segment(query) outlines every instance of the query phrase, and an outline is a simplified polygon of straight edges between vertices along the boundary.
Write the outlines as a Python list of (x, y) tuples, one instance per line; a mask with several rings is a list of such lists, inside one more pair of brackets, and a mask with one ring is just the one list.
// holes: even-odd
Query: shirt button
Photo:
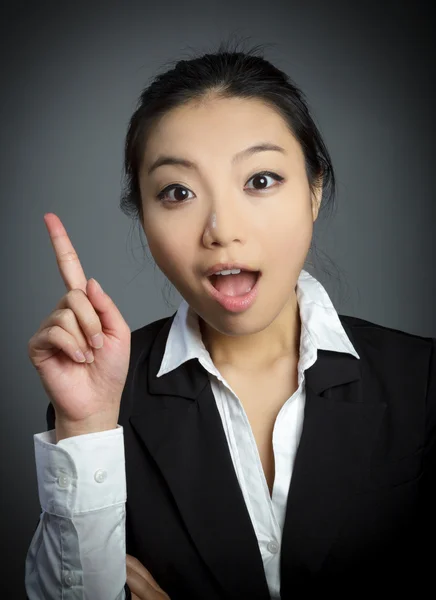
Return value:
[(102, 469), (95, 471), (94, 477), (95, 481), (99, 483), (104, 482), (107, 476), (107, 472), (104, 470), (100, 470)]
[(278, 552), (279, 548), (279, 547), (278, 543), (274, 541), (270, 541), (267, 546), (267, 548), (271, 553), (275, 554)]
[(71, 573), (67, 573), (64, 577), (64, 583), (69, 587), (70, 587), (74, 584), (75, 580), (74, 575)]
[(60, 487), (64, 488), (68, 487), (68, 486), (70, 482), (70, 478), (68, 476), (63, 474), (58, 477), (58, 483)]

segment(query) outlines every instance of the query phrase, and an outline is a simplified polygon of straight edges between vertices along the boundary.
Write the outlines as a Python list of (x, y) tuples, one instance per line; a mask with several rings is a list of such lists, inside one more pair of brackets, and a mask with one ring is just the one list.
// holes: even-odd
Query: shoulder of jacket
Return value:
[(139, 347), (143, 348), (148, 345), (151, 345), (161, 329), (163, 328), (168, 321), (174, 317), (174, 314), (168, 317), (164, 317), (151, 322), (141, 327), (136, 329), (131, 332), (131, 341), (132, 349)]
[(436, 345), (436, 338), (429, 336), (424, 336), (411, 333), (401, 329), (389, 327), (361, 318), (349, 315), (338, 314), (339, 318), (344, 326), (349, 328), (353, 336), (360, 340), (370, 339), (388, 343), (390, 342), (406, 346), (407, 348), (426, 347), (430, 348)]

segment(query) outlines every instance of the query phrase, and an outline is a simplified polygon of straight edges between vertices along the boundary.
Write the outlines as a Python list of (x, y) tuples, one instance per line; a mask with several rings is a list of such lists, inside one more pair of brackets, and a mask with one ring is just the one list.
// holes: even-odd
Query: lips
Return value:
[[(255, 271), (251, 273), (257, 273), (256, 280), (251, 289), (245, 291), (241, 290), (239, 294), (236, 287), (241, 287), (239, 283), (228, 281), (233, 276), (217, 276), (214, 278), (221, 277), (218, 284), (221, 289), (221, 282), (228, 290), (218, 289), (211, 283), (211, 277), (205, 277), (205, 284), (206, 290), (210, 297), (227, 311), (231, 313), (241, 313), (245, 311), (253, 305), (259, 293), (259, 281), (262, 275), (260, 271)], [(244, 275), (248, 275), (246, 272)]]

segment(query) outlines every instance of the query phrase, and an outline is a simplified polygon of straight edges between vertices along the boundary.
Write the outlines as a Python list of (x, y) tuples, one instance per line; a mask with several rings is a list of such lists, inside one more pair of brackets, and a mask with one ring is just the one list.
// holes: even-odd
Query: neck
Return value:
[(285, 357), (297, 359), (299, 354), (301, 329), (301, 321), (295, 289), (288, 302), (276, 318), (263, 330), (249, 335), (231, 336), (223, 334), (210, 326), (200, 318), (199, 323), (203, 341), (215, 365), (228, 366), (239, 370), (252, 371), (265, 369), (275, 365)]

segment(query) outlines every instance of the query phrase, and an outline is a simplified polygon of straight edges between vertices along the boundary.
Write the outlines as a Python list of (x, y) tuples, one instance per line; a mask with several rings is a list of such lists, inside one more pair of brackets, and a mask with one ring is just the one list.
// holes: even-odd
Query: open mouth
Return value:
[(208, 278), (214, 288), (222, 294), (226, 296), (242, 296), (248, 293), (256, 284), (261, 272), (259, 271), (246, 271), (242, 270), (239, 274), (219, 275), (213, 275)]

